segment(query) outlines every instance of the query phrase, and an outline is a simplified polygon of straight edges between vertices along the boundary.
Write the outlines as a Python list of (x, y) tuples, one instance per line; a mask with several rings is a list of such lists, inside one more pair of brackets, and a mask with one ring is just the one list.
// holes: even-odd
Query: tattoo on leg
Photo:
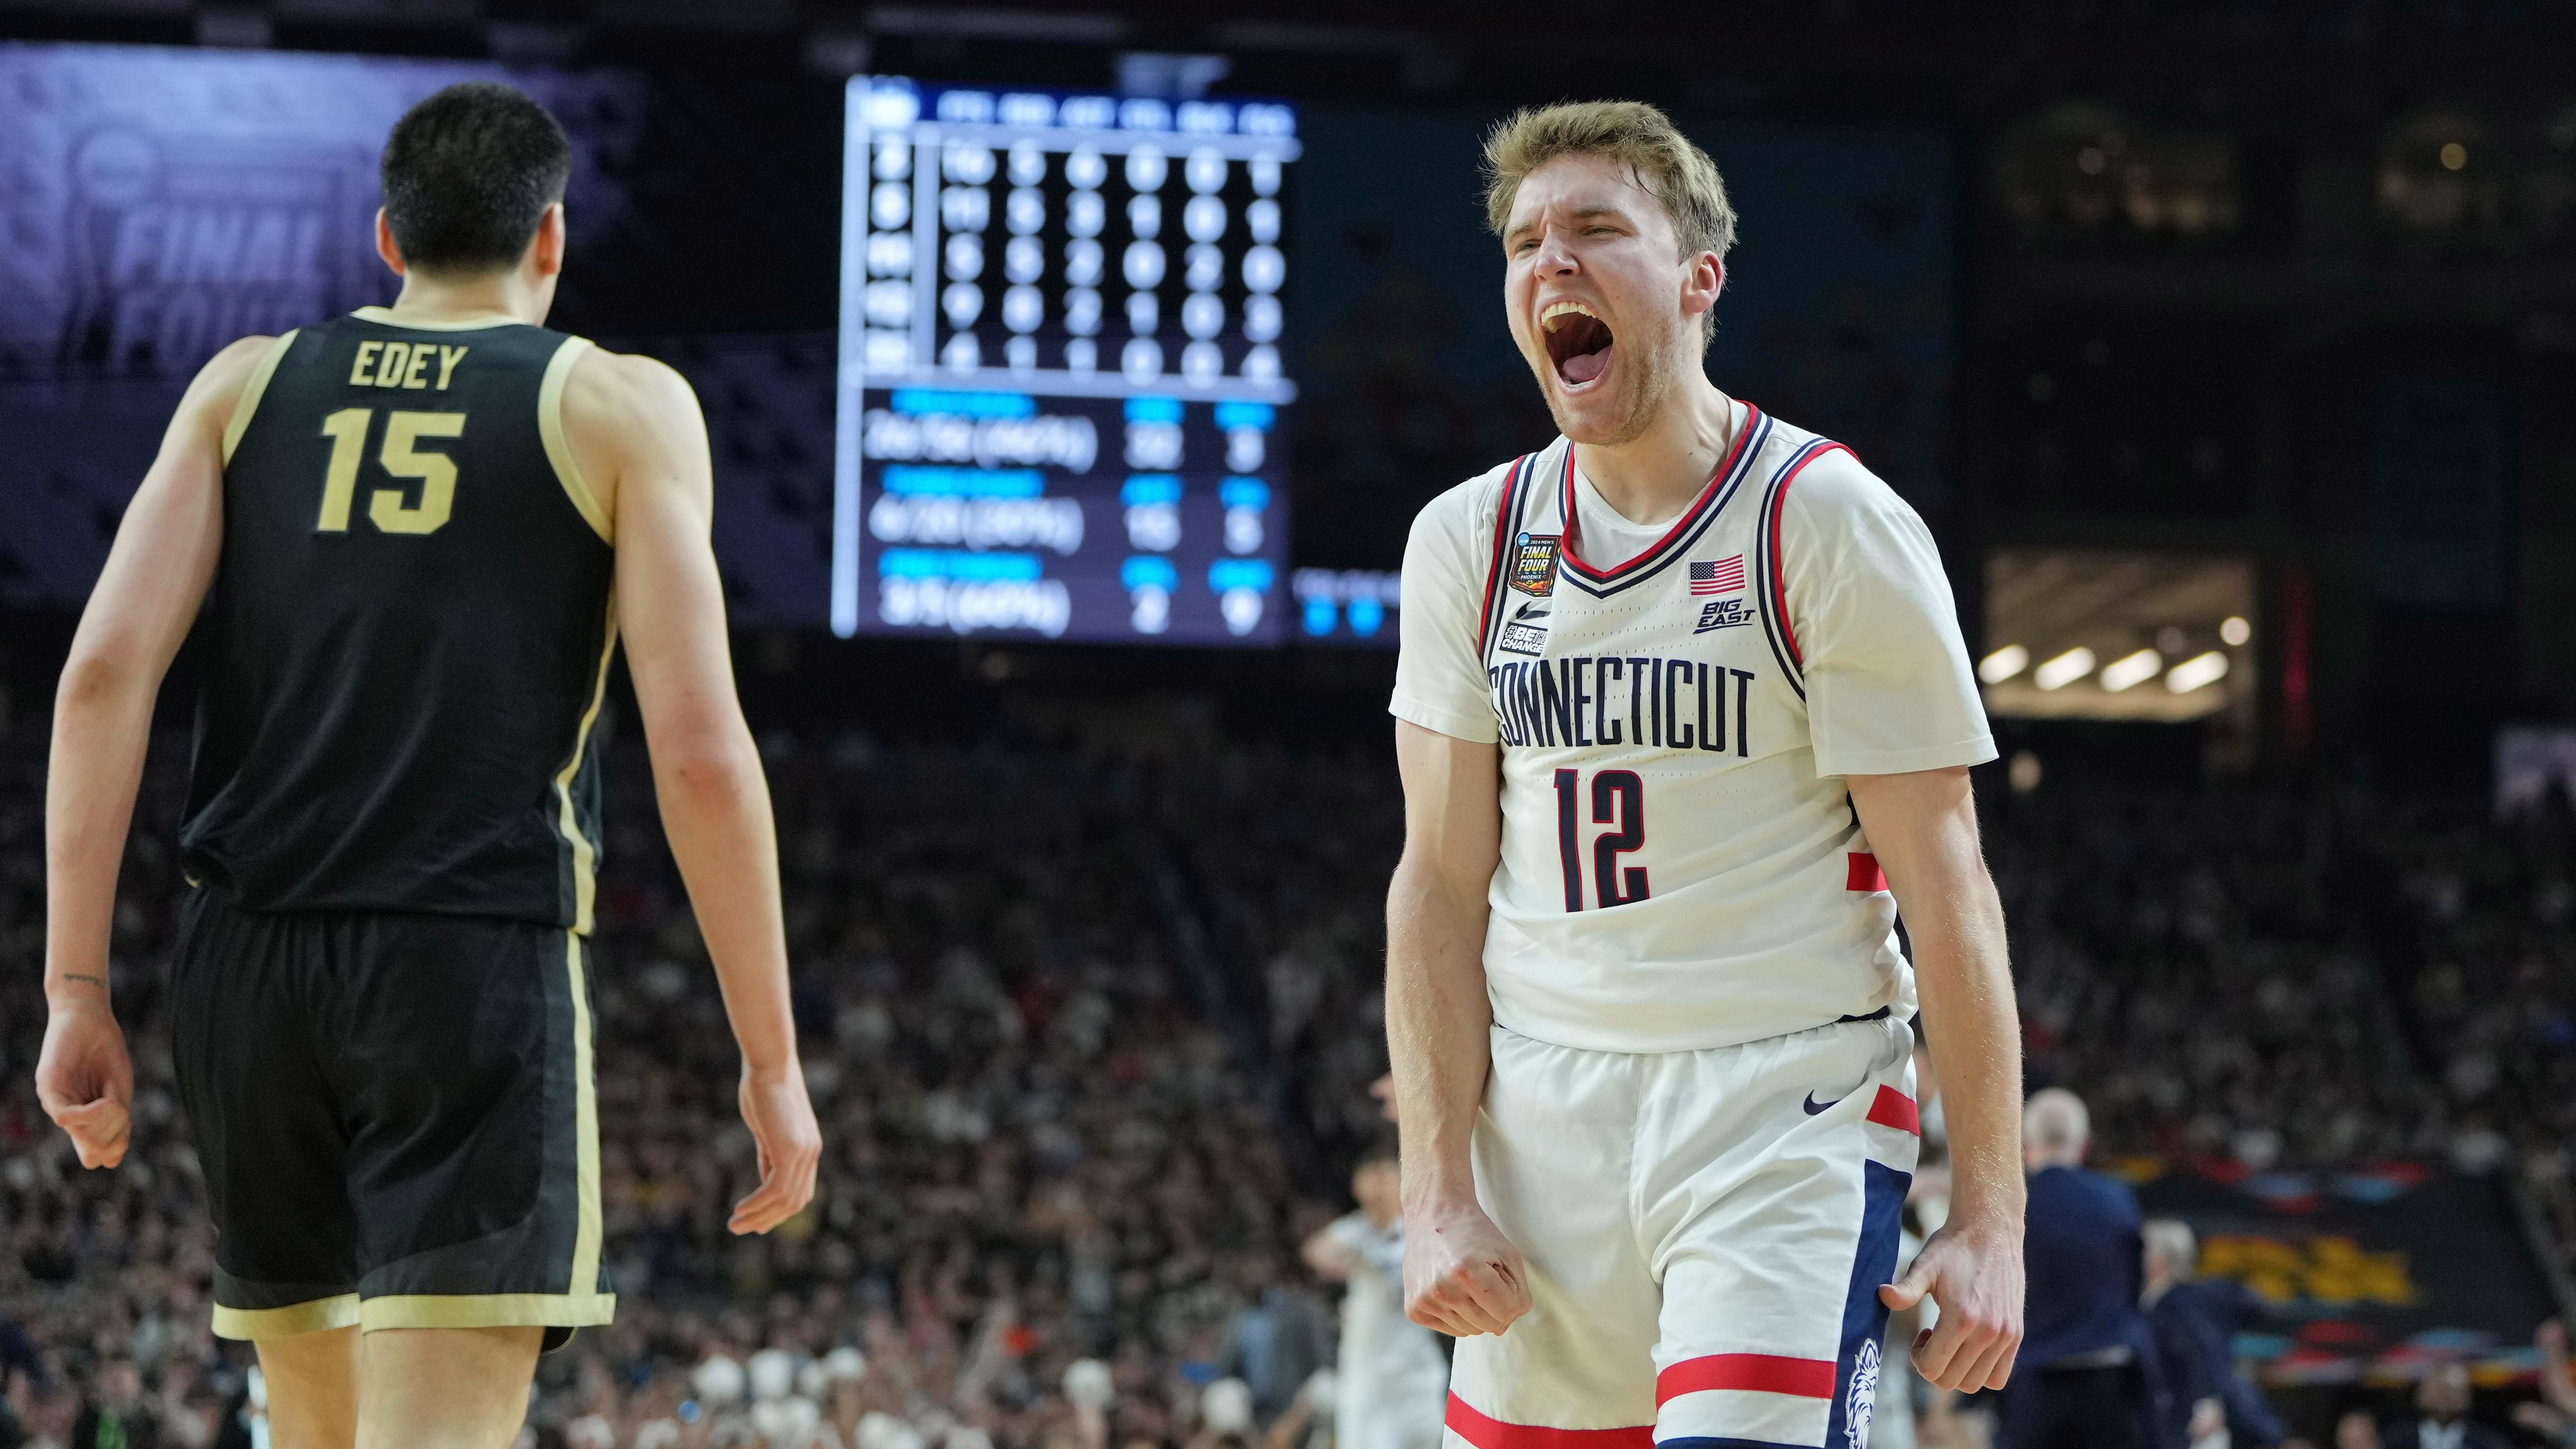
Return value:
[(102, 977), (84, 974), (67, 972), (62, 974), (65, 980), (93, 985), (103, 989), (107, 988), (108, 982)]

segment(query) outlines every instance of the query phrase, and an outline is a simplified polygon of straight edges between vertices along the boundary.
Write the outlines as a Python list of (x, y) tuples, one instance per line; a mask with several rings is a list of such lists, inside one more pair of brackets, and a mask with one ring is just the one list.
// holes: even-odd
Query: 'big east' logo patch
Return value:
[(1556, 577), (1560, 540), (1556, 535), (1535, 535), (1525, 532), (1518, 535), (1511, 564), (1510, 588), (1527, 594), (1543, 597), (1551, 595)]

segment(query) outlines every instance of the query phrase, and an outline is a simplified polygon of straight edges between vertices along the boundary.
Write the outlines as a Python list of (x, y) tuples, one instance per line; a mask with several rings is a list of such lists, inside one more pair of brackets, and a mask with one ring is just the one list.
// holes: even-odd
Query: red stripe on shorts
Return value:
[(1881, 892), (1889, 890), (1887, 878), (1872, 852), (1848, 852), (1847, 890), (1855, 892)]
[(1745, 1390), (1813, 1398), (1831, 1398), (1836, 1390), (1837, 1366), (1836, 1361), (1744, 1353), (1705, 1356), (1681, 1361), (1664, 1370), (1657, 1379), (1658, 1407), (1679, 1395), (1710, 1390)]
[(1866, 1120), (1920, 1136), (1919, 1112), (1915, 1100), (1885, 1085), (1880, 1085)]
[(1653, 1449), (1653, 1427), (1649, 1425), (1603, 1429), (1579, 1430), (1507, 1423), (1480, 1413), (1453, 1392), (1449, 1395), (1445, 1425), (1478, 1449)]

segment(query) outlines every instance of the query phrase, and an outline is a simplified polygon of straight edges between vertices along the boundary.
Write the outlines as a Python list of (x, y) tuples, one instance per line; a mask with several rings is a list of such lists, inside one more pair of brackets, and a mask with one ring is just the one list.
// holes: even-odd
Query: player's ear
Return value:
[(564, 203), (559, 200), (550, 204), (541, 217), (531, 243), (531, 258), (538, 278), (557, 276), (562, 267), (567, 237)]
[(386, 211), (381, 206), (375, 216), (376, 248), (379, 255), (392, 272), (399, 276), (407, 276), (407, 267), (390, 227)]
[(1725, 278), (1724, 263), (1714, 251), (1703, 251), (1690, 258), (1684, 275), (1681, 300), (1683, 315), (1694, 319), (1714, 306), (1722, 290)]

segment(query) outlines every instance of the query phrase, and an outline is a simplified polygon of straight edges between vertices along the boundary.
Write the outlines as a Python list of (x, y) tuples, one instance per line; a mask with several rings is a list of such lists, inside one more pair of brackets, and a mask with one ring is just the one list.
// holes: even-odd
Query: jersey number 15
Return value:
[[(416, 451), (414, 444), (423, 438), (456, 438), (465, 430), (466, 413), (390, 411), (377, 460), (384, 472), (396, 478), (420, 480), (418, 502), (409, 502), (402, 488), (379, 488), (372, 492), (367, 515), (380, 532), (421, 536), (439, 530), (451, 517), (457, 473), (455, 461), (441, 453)], [(358, 471), (374, 416), (372, 409), (352, 407), (333, 412), (322, 422), (321, 433), (332, 441), (316, 531), (346, 532), (354, 499)]]

